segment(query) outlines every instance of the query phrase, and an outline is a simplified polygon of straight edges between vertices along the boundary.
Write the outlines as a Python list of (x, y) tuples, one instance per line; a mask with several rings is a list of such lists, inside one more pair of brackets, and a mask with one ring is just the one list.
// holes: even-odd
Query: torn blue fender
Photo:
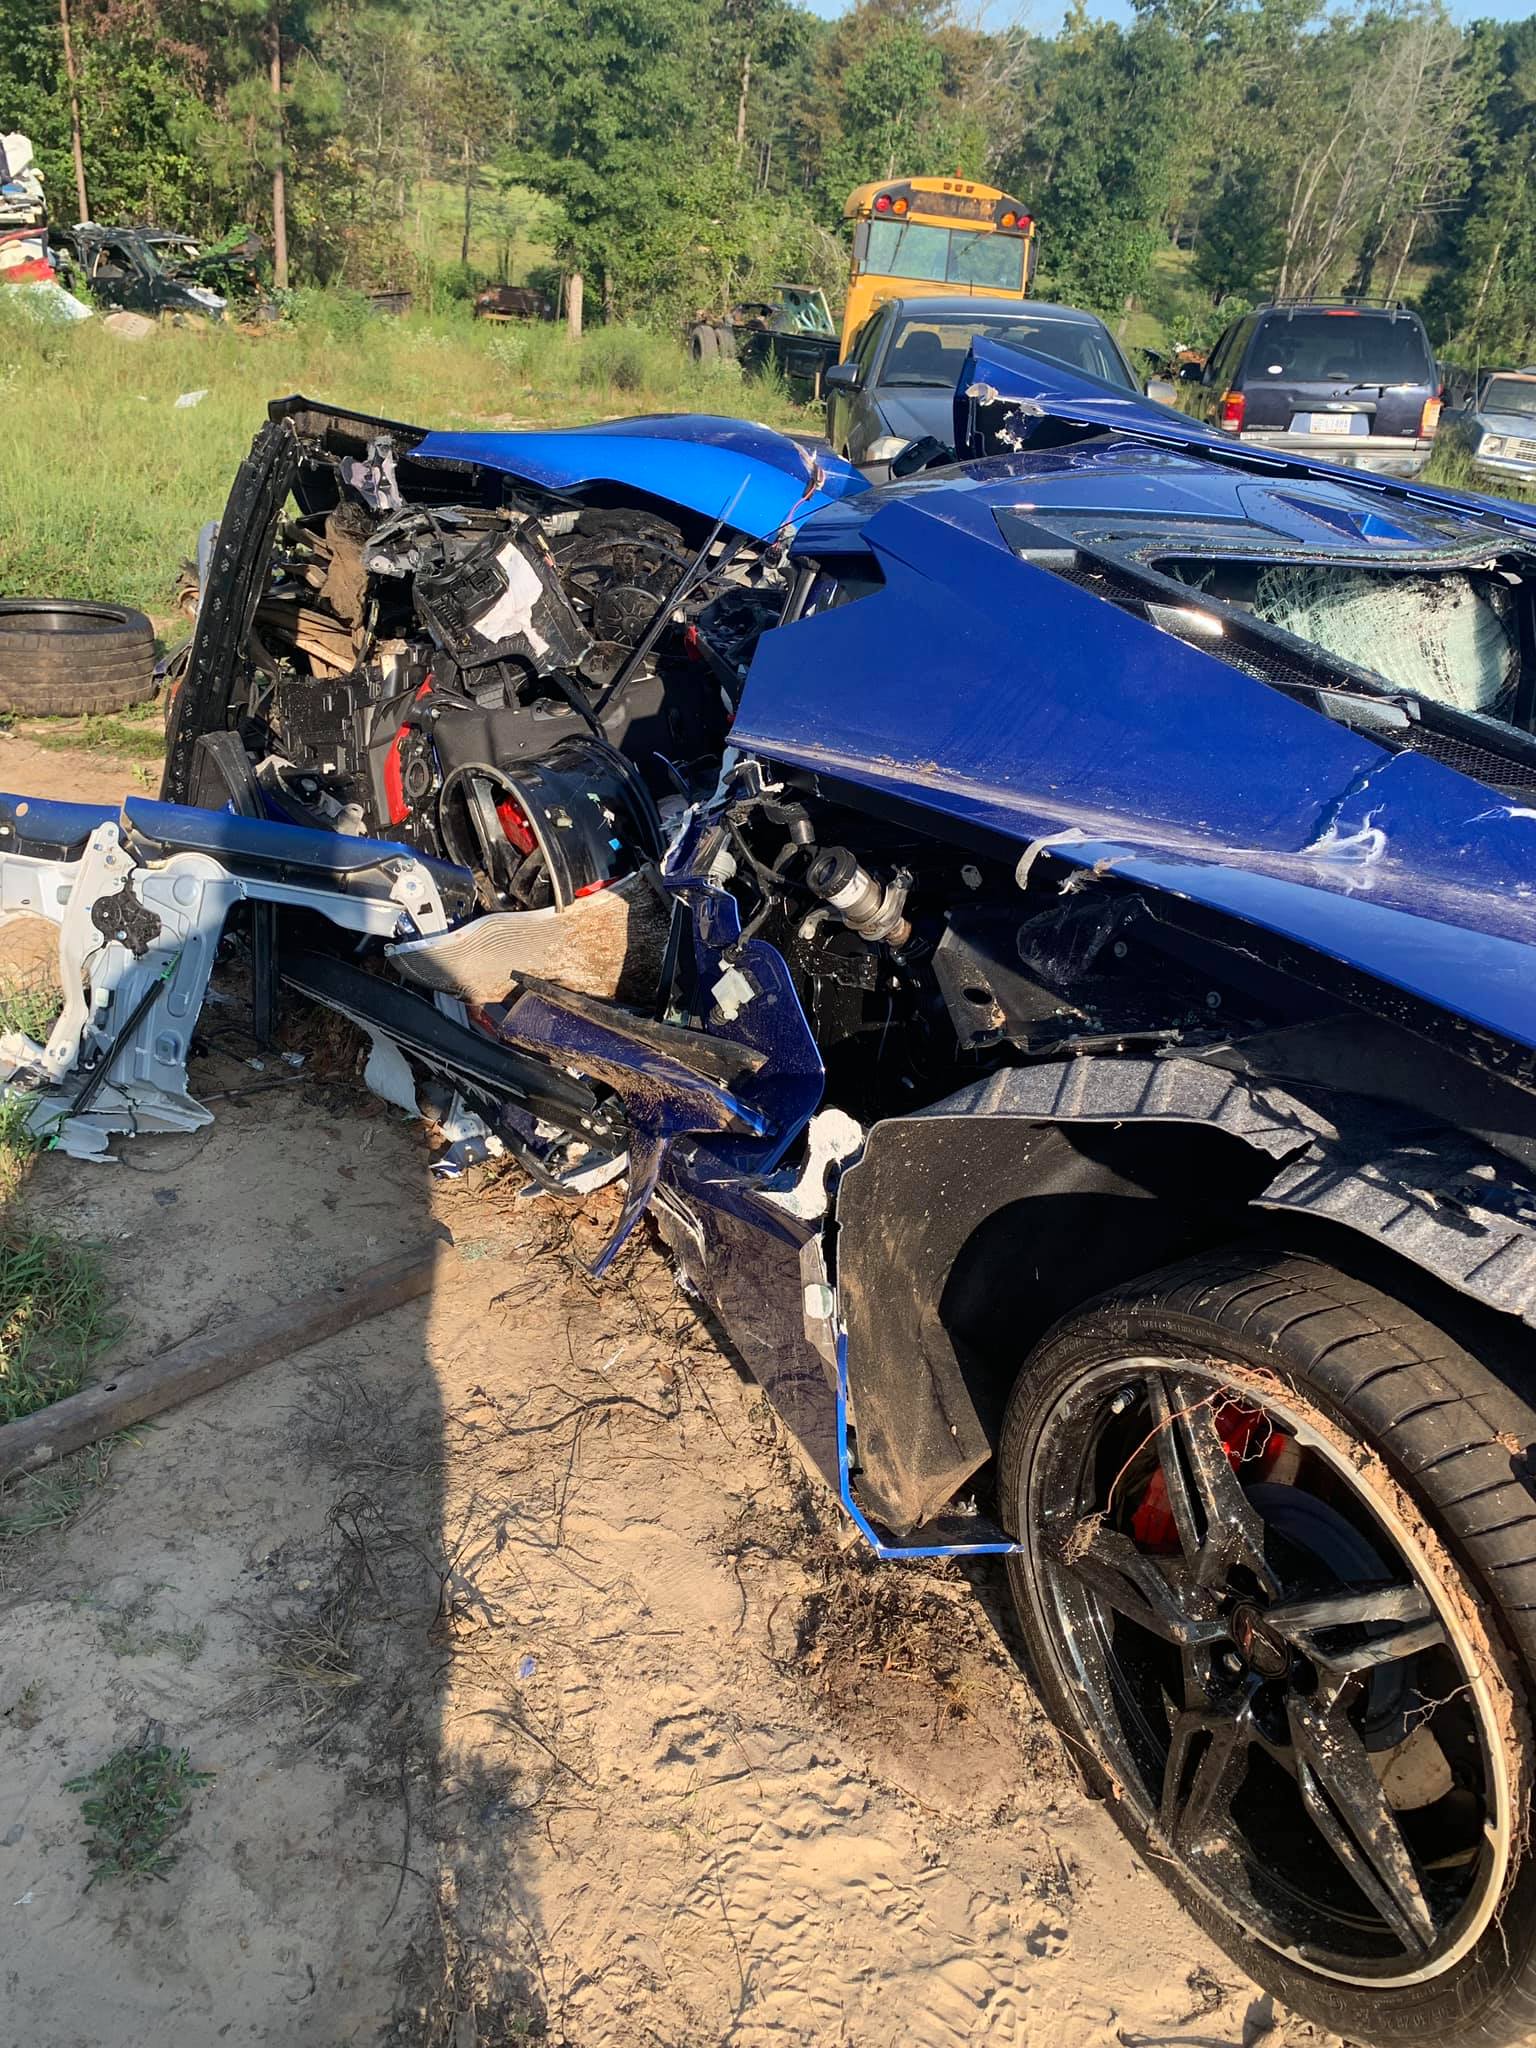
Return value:
[(505, 1043), (552, 1057), (613, 1088), (627, 1108), (630, 1128), (626, 1198), (615, 1229), (590, 1269), (595, 1278), (607, 1270), (650, 1202), (673, 1140), (687, 1132), (734, 1131), (761, 1138), (769, 1129), (765, 1118), (741, 1100), (725, 1080), (737, 1066), (749, 1074), (758, 1060), (730, 1061), (704, 1036), (577, 998), (564, 990), (547, 987), (520, 995), (496, 1020), (497, 1034)]
[(649, 1204), (676, 1141), (694, 1141), (693, 1171), (706, 1177), (770, 1174), (808, 1122), (821, 1099), (825, 1070), (787, 965), (777, 949), (760, 940), (742, 940), (738, 904), (728, 893), (683, 870), (662, 877), (690, 914), (705, 1015), (703, 1028), (663, 1022), (553, 986), (532, 987), (504, 1008), (488, 1009), (485, 1017), (501, 1041), (573, 1068), (611, 1088), (625, 1106), (630, 1134), (627, 1195), (616, 1229), (591, 1268), (595, 1276), (606, 1270)]

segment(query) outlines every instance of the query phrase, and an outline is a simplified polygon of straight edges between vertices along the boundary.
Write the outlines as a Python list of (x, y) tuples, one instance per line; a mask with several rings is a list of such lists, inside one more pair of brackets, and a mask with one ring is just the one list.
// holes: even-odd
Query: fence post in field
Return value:
[(59, 7), (63, 48), (68, 86), (72, 156), (76, 188), (79, 222), (89, 221), (90, 215), (83, 156), (81, 116), (78, 84), (79, 76), (73, 46), (69, 0), (59, 0)]
[(571, 339), (579, 339), (582, 333), (583, 311), (583, 274), (579, 271), (573, 271), (566, 280), (566, 312), (568, 333)]
[(274, 110), (275, 152), (272, 174), (273, 265), (274, 286), (279, 290), (286, 290), (289, 282), (284, 154), (284, 130), (282, 36), (280, 16), (274, 7), (270, 24), (270, 87)]

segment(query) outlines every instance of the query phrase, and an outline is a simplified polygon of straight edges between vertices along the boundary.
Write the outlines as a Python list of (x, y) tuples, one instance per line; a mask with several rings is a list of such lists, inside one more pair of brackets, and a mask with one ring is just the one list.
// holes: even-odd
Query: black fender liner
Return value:
[(1102, 1290), (1251, 1226), (1255, 1210), (1320, 1217), (1369, 1237), (1472, 1299), (1536, 1325), (1536, 1195), (1505, 1158), (1454, 1132), (1432, 1132), (1400, 1110), (1358, 1097), (1319, 1101), (1188, 1058), (1089, 1058), (999, 1072), (912, 1116), (878, 1123), (838, 1191), (837, 1269), (861, 1503), (900, 1534), (935, 1514), (992, 1455), (1006, 1392), (1028, 1349), (1055, 1319)]

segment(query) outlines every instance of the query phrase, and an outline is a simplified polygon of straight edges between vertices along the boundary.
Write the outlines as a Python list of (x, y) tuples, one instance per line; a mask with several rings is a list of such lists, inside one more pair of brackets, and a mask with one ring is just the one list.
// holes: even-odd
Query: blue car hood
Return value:
[(1044, 417), (1080, 424), (1178, 434), (1220, 443), (1223, 438), (1175, 409), (990, 336), (976, 337), (958, 379), (952, 401), (955, 449), (963, 456), (978, 457), (999, 451), (995, 435), (1001, 414), (1011, 413), (1027, 435), (1030, 421)]
[[(1309, 479), (1348, 490), (1357, 509), (1375, 512), (1383, 499), (1390, 505), (1474, 515), (1506, 542), (1511, 532), (1536, 534), (1536, 507), (1408, 482), (1287, 453), (1282, 457), (1242, 444), (1170, 406), (1120, 392), (1105, 383), (989, 337), (977, 337), (962, 369), (953, 399), (955, 445), (962, 457), (977, 459), (1050, 442), (1053, 426), (1094, 428), (1132, 435), (1137, 443), (1182, 450), (1212, 465), (1200, 489), (1215, 490), (1220, 476), (1283, 479), (1287, 489), (1306, 492)], [(1355, 538), (1346, 526), (1339, 539)]]
[(599, 484), (623, 485), (711, 520), (724, 517), (727, 527), (761, 540), (844, 497), (867, 491), (867, 479), (824, 446), (811, 449), (764, 425), (725, 417), (680, 414), (647, 416), (544, 432), (431, 432), (412, 448), (412, 460), (438, 460), (489, 468), (559, 493)]
[[(1200, 461), (1190, 452), (1107, 434), (1077, 445), (933, 471), (821, 515), (796, 537), (797, 556), (858, 560), (859, 597), (764, 635), (747, 679), (732, 738), (743, 749), (859, 788), (921, 828), (988, 848), (1095, 866), (1279, 934), (1525, 1046), (1536, 1046), (1536, 803), (1513, 799), (1420, 753), (1397, 753), (1038, 560), (1015, 555), (997, 520), (1006, 511), (1050, 528), (1054, 514), (1131, 508), (1140, 516), (1255, 517), (1253, 476)], [(1275, 483), (1274, 523), (1306, 522), (1319, 549), (1342, 545), (1313, 514), (1374, 515), (1381, 501), (1329, 473), (1325, 483)], [(1450, 499), (1470, 535), (1512, 546), (1508, 522)]]

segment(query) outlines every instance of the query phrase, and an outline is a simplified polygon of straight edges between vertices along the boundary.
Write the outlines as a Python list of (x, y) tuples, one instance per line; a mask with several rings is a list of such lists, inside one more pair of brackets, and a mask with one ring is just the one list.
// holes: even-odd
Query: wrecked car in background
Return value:
[(163, 795), (107, 808), (0, 801), (0, 907), (57, 920), (67, 1003), (47, 1045), (5, 1044), (37, 1125), (86, 1152), (123, 1130), (188, 1129), (209, 1116), (187, 1090), (188, 1043), (222, 934), (249, 953), (259, 1024), (282, 986), (354, 1019), (373, 1041), (373, 1082), (408, 1108), (425, 1083), (556, 1193), (622, 1179), (625, 1201), (602, 1265), (645, 1212), (878, 1555), (1004, 1560), (1042, 1696), (1134, 1845), (1241, 1967), (1301, 2012), (1358, 2042), (1508, 2043), (1528, 2037), (1536, 1890), (1528, 1827), (1536, 1634), (1536, 1389), (1529, 1328), (1536, 1315), (1536, 514), (1270, 455), (982, 337), (955, 391), (953, 451), (886, 487), (750, 423), (681, 417), (540, 434), (428, 433), (294, 399), (276, 405), (237, 478), (204, 575), (196, 633), (176, 683)]
[(518, 319), (554, 320), (556, 313), (555, 301), (550, 294), (534, 287), (501, 283), (485, 287), (475, 293), (473, 301), (473, 318), (499, 322)]
[(1458, 378), (1450, 388), (1440, 430), (1451, 444), (1465, 452), (1494, 485), (1501, 478), (1528, 487), (1536, 485), (1536, 365), (1519, 369), (1485, 370), (1470, 378)]
[(686, 338), (693, 362), (706, 366), (715, 362), (738, 363), (745, 376), (778, 375), (790, 396), (808, 403), (822, 399), (826, 372), (838, 361), (839, 335), (822, 288), (803, 284), (777, 284), (767, 299), (734, 303), (723, 317), (700, 314), (689, 325)]
[[(186, 238), (151, 229), (109, 229), (89, 223), (68, 227), (53, 226), (48, 236), (53, 259), (67, 287), (106, 307), (175, 320), (223, 320), (229, 304), (224, 292), (212, 290), (202, 276), (200, 246)], [(216, 267), (220, 283), (225, 282), (231, 253), (222, 246)]]

